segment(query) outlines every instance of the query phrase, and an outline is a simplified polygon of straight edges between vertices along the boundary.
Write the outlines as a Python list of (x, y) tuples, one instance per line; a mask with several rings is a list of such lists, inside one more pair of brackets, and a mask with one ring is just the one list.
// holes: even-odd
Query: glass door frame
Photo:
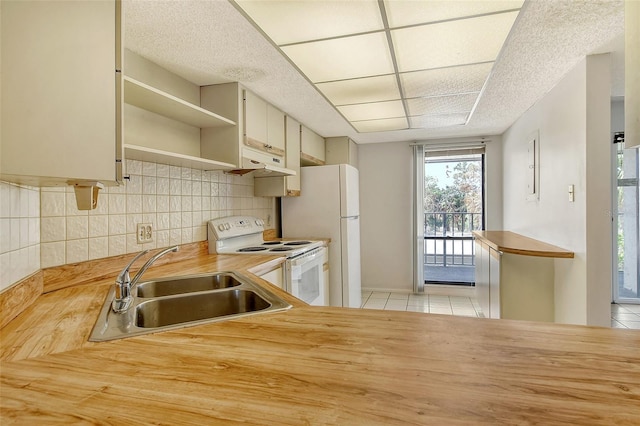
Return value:
[(425, 288), (424, 269), (424, 205), (425, 171), (425, 152), (430, 151), (446, 152), (450, 156), (465, 155), (462, 150), (481, 150), (481, 194), (482, 202), (481, 229), (485, 230), (486, 222), (486, 154), (484, 141), (470, 141), (465, 143), (441, 144), (413, 144), (413, 164), (412, 171), (414, 196), (412, 202), (412, 260), (413, 292), (418, 293), (424, 293)]
[[(618, 199), (618, 191), (620, 187), (618, 179), (618, 154), (622, 151), (634, 152), (634, 148), (624, 149), (624, 137), (622, 133), (622, 141), (616, 141), (618, 134), (616, 134), (612, 148), (612, 220), (613, 224), (612, 229), (612, 288), (612, 301), (615, 303), (636, 304), (640, 304), (640, 222), (636, 227), (635, 241), (636, 245), (636, 268), (637, 280), (636, 289), (638, 292), (638, 296), (634, 298), (620, 296), (619, 285), (619, 250), (618, 246), (619, 242), (619, 222)], [(635, 193), (636, 200), (640, 200), (640, 187), (637, 182), (640, 177), (640, 151), (635, 148), (636, 195)], [(635, 220), (640, 221), (640, 206), (636, 210), (636, 215)]]

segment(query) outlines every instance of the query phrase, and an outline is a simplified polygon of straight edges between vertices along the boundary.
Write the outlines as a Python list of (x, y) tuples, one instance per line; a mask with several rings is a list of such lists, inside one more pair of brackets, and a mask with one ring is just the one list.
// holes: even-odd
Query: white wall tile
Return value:
[(44, 268), (61, 265), (65, 264), (66, 244), (65, 240), (59, 242), (41, 243), (41, 267)]
[(126, 215), (109, 215), (108, 224), (109, 234), (110, 236), (115, 235), (121, 235), (126, 233)]
[(65, 201), (66, 197), (65, 193), (59, 192), (51, 192), (43, 190), (41, 194), (41, 217), (60, 216), (65, 216)]
[(79, 239), (75, 240), (68, 240), (66, 243), (66, 263), (74, 263), (86, 261), (88, 260), (88, 239)]
[(88, 238), (89, 234), (88, 227), (88, 216), (72, 216), (66, 218), (66, 226), (67, 230), (66, 234), (67, 240), (73, 240), (77, 239)]
[(126, 195), (122, 194), (109, 194), (109, 201), (108, 199), (109, 207), (109, 215), (122, 214), (126, 213)]
[(158, 247), (165, 247), (170, 245), (170, 242), (169, 237), (170, 231), (167, 229), (163, 230), (157, 230), (156, 233), (156, 239)]
[(110, 256), (109, 255), (109, 237), (98, 237), (96, 238), (89, 238), (89, 259), (98, 259)]
[(119, 255), (126, 254), (126, 235), (111, 235), (107, 238), (109, 239), (108, 245), (108, 256), (115, 256)]
[(99, 216), (89, 216), (89, 238), (108, 236), (109, 234), (109, 215), (101, 215)]
[(156, 212), (157, 206), (157, 199), (155, 195), (143, 195), (142, 198), (142, 211), (145, 213)]
[(11, 253), (7, 252), (0, 254), (0, 289), (6, 288), (13, 284), (10, 274), (10, 263)]
[(138, 194), (127, 194), (126, 199), (126, 210), (127, 214), (136, 213), (142, 213), (142, 195)]
[[(0, 276), (0, 289), (12, 284), (11, 280), (24, 278), (23, 274), (42, 268), (134, 252), (146, 249), (207, 240), (206, 222), (211, 219), (233, 214), (253, 215), (264, 219), (273, 214), (273, 198), (253, 197), (253, 179), (249, 176), (242, 177), (227, 175), (220, 171), (203, 171), (131, 160), (127, 160), (125, 166), (130, 179), (121, 186), (108, 187), (101, 191), (97, 208), (90, 211), (78, 211), (72, 187), (32, 188), (0, 182), (0, 255), (5, 255), (2, 262), (11, 263), (12, 256), (16, 260), (10, 271)], [(142, 245), (136, 243), (136, 224), (141, 222), (154, 224), (154, 242)]]
[(66, 238), (66, 221), (65, 217), (45, 217), (41, 219), (41, 242), (47, 242), (64, 241)]
[(142, 175), (145, 176), (156, 176), (156, 171), (157, 167), (156, 163), (147, 162), (143, 162), (142, 165)]
[(8, 253), (11, 249), (10, 239), (11, 229), (11, 218), (0, 218), (0, 254)]
[(0, 218), (11, 218), (11, 210), (10, 185), (0, 181)]
[(157, 192), (157, 180), (155, 176), (143, 176), (142, 183), (142, 194), (151, 194), (155, 195)]
[(169, 196), (167, 195), (160, 195), (156, 196), (156, 211), (159, 212), (168, 212), (170, 211)]
[(156, 181), (156, 187), (157, 195), (169, 195), (170, 191), (170, 179), (166, 177), (158, 177)]
[(20, 246), (20, 217), (10, 219), (11, 226), (10, 233), (10, 251), (19, 250)]
[(127, 164), (126, 169), (128, 174), (130, 175), (132, 174), (141, 175), (142, 171), (142, 162), (135, 160), (126, 160)]
[(156, 170), (156, 174), (158, 177), (162, 177), (167, 178), (170, 176), (170, 166), (168, 165), (161, 164), (157, 164)]

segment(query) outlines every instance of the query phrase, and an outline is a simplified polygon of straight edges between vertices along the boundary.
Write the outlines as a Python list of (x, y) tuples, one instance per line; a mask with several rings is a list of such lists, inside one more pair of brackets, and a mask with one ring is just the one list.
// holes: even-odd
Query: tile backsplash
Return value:
[(40, 269), (40, 188), (30, 187), (0, 182), (0, 290), (5, 288)]
[[(254, 197), (253, 177), (226, 174), (221, 171), (206, 171), (126, 159), (126, 169), (129, 179), (121, 187), (107, 187), (99, 192), (97, 209), (87, 211), (77, 210), (73, 187), (51, 187), (37, 188), (21, 187), (2, 182), (1, 242), (2, 278), (0, 289), (7, 287), (38, 269), (173, 245), (207, 240), (207, 223), (209, 219), (231, 215), (251, 215), (263, 219), (269, 228), (273, 226), (275, 204), (273, 197)], [(136, 227), (137, 223), (151, 223), (153, 227), (153, 242), (136, 244)]]

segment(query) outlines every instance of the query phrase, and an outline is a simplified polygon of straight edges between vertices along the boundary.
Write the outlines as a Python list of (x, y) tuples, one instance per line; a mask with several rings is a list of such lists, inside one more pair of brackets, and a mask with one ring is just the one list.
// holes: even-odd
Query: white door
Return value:
[(359, 216), (341, 219), (342, 277), (342, 283), (336, 283), (341, 284), (342, 288), (335, 289), (335, 283), (331, 283), (332, 287), (330, 293), (332, 296), (337, 291), (341, 291), (342, 295), (342, 307), (348, 307), (359, 308), (361, 304), (361, 270), (360, 247), (360, 235)]

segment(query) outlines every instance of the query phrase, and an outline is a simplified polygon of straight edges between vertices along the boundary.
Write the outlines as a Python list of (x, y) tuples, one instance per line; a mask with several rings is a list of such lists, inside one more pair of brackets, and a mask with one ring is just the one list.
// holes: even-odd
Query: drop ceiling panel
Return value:
[(400, 94), (395, 75), (380, 76), (358, 79), (354, 79), (317, 84), (318, 89), (336, 106), (380, 101), (395, 100), (400, 99)]
[(275, 1), (237, 0), (236, 2), (276, 44), (281, 45), (328, 38), (366, 32), (377, 31), (384, 29), (377, 0), (341, 1)]
[(427, 115), (436, 115), (456, 113), (470, 113), (480, 93), (471, 93), (471, 94), (444, 96), (425, 98), (407, 99), (408, 112), (410, 116)]
[(457, 94), (471, 92), (479, 92), (482, 88), (492, 69), (493, 62), (487, 63), (455, 67), (450, 67), (432, 70), (401, 73), (400, 78), (404, 91), (405, 96), (409, 98), (432, 96), (447, 94)]
[(383, 32), (369, 34), (281, 47), (284, 52), (311, 81), (315, 83), (394, 73), (394, 69), (386, 37)]
[(432, 129), (453, 126), (457, 125), (461, 126), (465, 124), (468, 116), (467, 112), (457, 114), (449, 114), (426, 116), (413, 116), (409, 117), (411, 128), (419, 128)]
[(376, 119), (405, 117), (405, 114), (402, 102), (403, 101), (398, 100), (394, 101), (380, 102), (363, 104), (340, 106), (336, 108), (350, 121), (372, 120)]
[(448, 22), (418, 26), (391, 31), (393, 41), (398, 61), (399, 72), (404, 72), (491, 61), (495, 60), (517, 16), (517, 12), (499, 14)]
[(384, 3), (389, 23), (391, 28), (460, 18), (509, 10), (518, 9), (523, 6), (524, 0), (481, 1), (475, 0), (423, 0), (419, 1), (385, 0)]
[(365, 133), (403, 130), (408, 128), (407, 119), (404, 117), (400, 118), (393, 118), (377, 120), (358, 121), (352, 122), (352, 124), (358, 132)]

